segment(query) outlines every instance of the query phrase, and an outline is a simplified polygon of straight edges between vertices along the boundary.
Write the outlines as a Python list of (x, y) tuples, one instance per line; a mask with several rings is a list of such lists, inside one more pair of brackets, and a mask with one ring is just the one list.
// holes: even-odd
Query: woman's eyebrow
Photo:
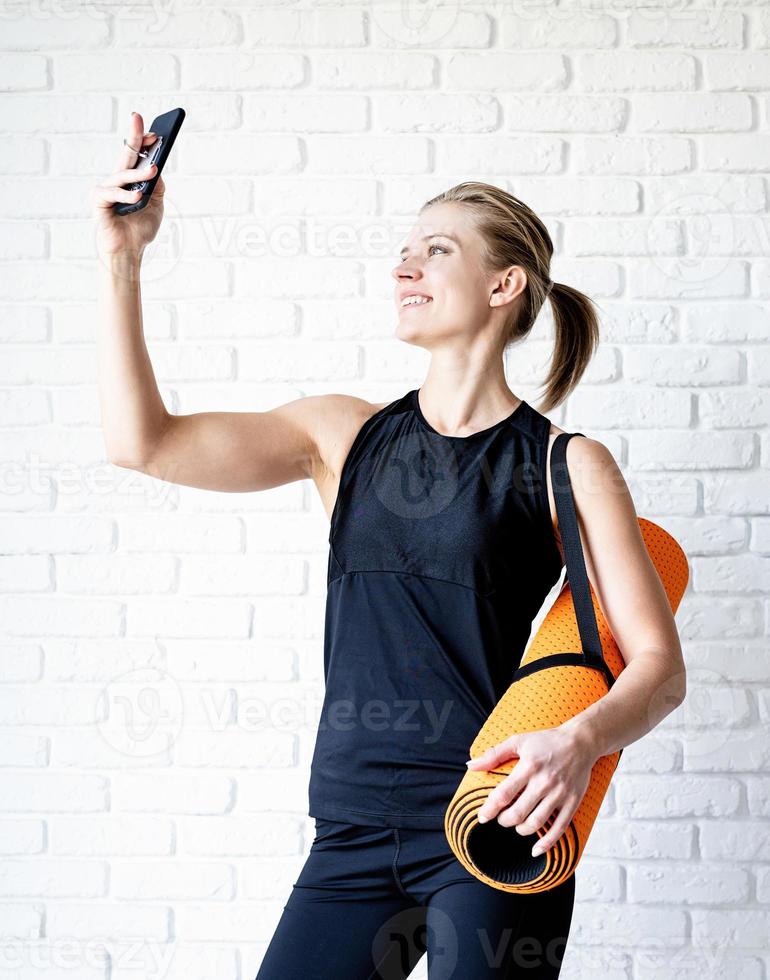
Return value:
[[(451, 240), (457, 244), (461, 245), (460, 241), (452, 235), (444, 233), (433, 233), (423, 237), (422, 241), (426, 241), (433, 238), (438, 237), (443, 237)], [(407, 252), (409, 248), (405, 247), (400, 251), (400, 256), (403, 257)]]

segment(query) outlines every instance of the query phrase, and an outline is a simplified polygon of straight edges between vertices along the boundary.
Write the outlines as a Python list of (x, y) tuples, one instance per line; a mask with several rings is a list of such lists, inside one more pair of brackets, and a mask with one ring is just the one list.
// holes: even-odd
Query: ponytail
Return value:
[(553, 282), (549, 291), (554, 325), (554, 348), (548, 374), (544, 384), (545, 392), (538, 410), (544, 413), (550, 411), (566, 400), (577, 385), (591, 360), (599, 343), (599, 324), (595, 306), (592, 300), (581, 292), (567, 285)]

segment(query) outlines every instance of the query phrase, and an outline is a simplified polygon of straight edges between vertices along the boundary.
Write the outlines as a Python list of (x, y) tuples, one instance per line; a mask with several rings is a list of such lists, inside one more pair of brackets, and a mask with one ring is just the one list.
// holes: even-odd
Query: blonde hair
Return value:
[(455, 185), (423, 204), (421, 212), (434, 204), (459, 203), (468, 209), (483, 240), (482, 259), (485, 270), (491, 273), (516, 264), (527, 272), (527, 285), (505, 326), (503, 350), (527, 336), (545, 300), (550, 297), (554, 321), (555, 343), (549, 371), (544, 384), (545, 393), (538, 410), (546, 412), (561, 404), (577, 385), (593, 356), (599, 341), (599, 326), (595, 303), (576, 288), (551, 281), (549, 268), (554, 245), (544, 224), (531, 208), (508, 192), (487, 183), (469, 181)]

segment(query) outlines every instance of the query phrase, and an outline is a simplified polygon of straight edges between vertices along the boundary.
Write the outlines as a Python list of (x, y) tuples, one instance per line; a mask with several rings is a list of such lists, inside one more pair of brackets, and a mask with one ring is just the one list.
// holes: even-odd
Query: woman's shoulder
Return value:
[(313, 477), (329, 515), (332, 509), (344, 463), (360, 430), (369, 419), (392, 403), (388, 401), (375, 403), (356, 396), (339, 393), (329, 393), (317, 397), (312, 422), (314, 441), (317, 447), (319, 467)]
[(319, 402), (316, 420), (319, 446), (325, 459), (332, 469), (339, 469), (335, 462), (341, 463), (347, 455), (356, 434), (367, 420), (389, 405), (390, 401), (374, 403), (357, 396), (338, 393), (331, 393), (322, 396)]

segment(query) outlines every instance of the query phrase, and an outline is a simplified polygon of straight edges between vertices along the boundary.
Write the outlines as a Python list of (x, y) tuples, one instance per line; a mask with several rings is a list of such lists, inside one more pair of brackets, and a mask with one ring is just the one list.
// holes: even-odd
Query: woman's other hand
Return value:
[(522, 835), (535, 834), (556, 813), (555, 821), (533, 849), (533, 856), (550, 848), (564, 833), (584, 796), (589, 784), (593, 766), (598, 758), (584, 740), (557, 727), (513, 735), (468, 763), (468, 770), (490, 770), (512, 758), (519, 760), (510, 774), (492, 790), (477, 815), (481, 823), (496, 818), (501, 826), (514, 827)]
[(141, 191), (130, 191), (122, 185), (152, 178), (158, 170), (154, 164), (148, 169), (144, 164), (140, 170), (133, 169), (139, 156), (131, 147), (140, 147), (144, 150), (155, 142), (157, 135), (145, 134), (142, 116), (133, 111), (126, 138), (128, 145), (122, 145), (114, 172), (91, 189), (91, 206), (97, 232), (97, 253), (102, 256), (124, 252), (140, 256), (147, 245), (155, 238), (163, 217), (163, 199), (165, 188), (162, 176), (158, 180), (148, 203), (143, 209), (126, 215), (117, 215), (113, 209), (114, 202), (134, 203), (141, 198)]

